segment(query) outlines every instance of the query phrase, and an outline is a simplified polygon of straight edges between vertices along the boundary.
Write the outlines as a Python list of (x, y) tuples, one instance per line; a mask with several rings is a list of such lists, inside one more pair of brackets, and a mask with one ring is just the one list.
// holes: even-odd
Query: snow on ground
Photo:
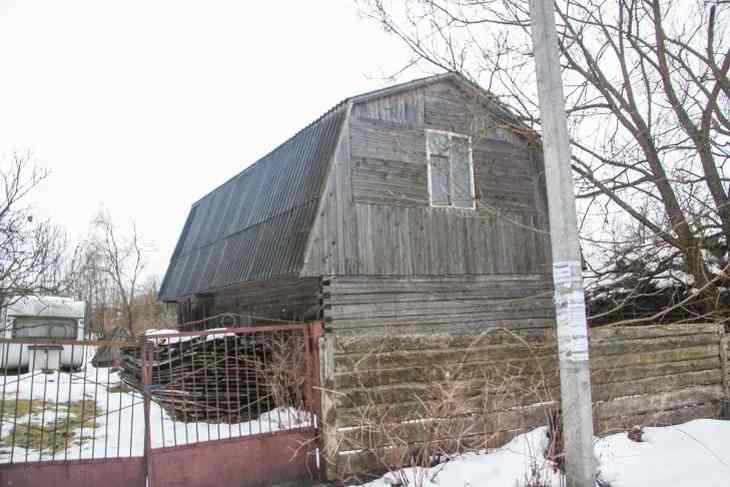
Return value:
[[(0, 429), (0, 439), (7, 439), (15, 424), (21, 427), (28, 425), (50, 425), (57, 416), (64, 423), (69, 411), (65, 404), (84, 400), (90, 401), (84, 406), (86, 419), (90, 416), (94, 401), (100, 413), (95, 422), (95, 427), (88, 427), (94, 421), (88, 421), (86, 426), (70, 430), (77, 435), (53, 455), (48, 447), (42, 452), (0, 443), (0, 464), (11, 462), (139, 456), (143, 456), (145, 433), (143, 397), (123, 386), (118, 372), (105, 368), (94, 368), (89, 361), (85, 371), (74, 373), (61, 372), (0, 376), (0, 391), (4, 390), (4, 400), (0, 405), (3, 420)], [(308, 413), (285, 408), (262, 413), (256, 420), (234, 424), (186, 423), (172, 420), (162, 408), (152, 401), (150, 418), (152, 447), (165, 447), (283, 430), (306, 426), (310, 420)], [(22, 403), (16, 415), (16, 399), (45, 400), (50, 404), (45, 408), (38, 407), (31, 415), (27, 414), (28, 402)], [(65, 425), (55, 431), (59, 438), (65, 431)], [(78, 438), (85, 438), (79, 444)], [(51, 439), (45, 438), (46, 445)]]
[(674, 426), (666, 427), (645, 428), (644, 442), (638, 443), (629, 440), (625, 433), (610, 436), (598, 443), (595, 449), (600, 460), (603, 477), (614, 487), (634, 487), (655, 485), (665, 487), (727, 487), (730, 483), (730, 421), (701, 419)]
[[(695, 420), (677, 426), (645, 428), (644, 441), (640, 443), (629, 440), (626, 433), (619, 433), (596, 440), (595, 447), (602, 479), (612, 487), (727, 487), (730, 483), (730, 421), (714, 420)], [(546, 443), (546, 429), (542, 427), (519, 436), (506, 445), (486, 453), (461, 455), (442, 465), (420, 471), (407, 470), (410, 479), (426, 478), (420, 487), (523, 487), (527, 485), (559, 487), (562, 480), (545, 461), (542, 456)], [(387, 487), (398, 484), (394, 481), (398, 476), (391, 474), (361, 487)], [(543, 483), (528, 484), (526, 479), (534, 478), (529, 474), (535, 467)]]

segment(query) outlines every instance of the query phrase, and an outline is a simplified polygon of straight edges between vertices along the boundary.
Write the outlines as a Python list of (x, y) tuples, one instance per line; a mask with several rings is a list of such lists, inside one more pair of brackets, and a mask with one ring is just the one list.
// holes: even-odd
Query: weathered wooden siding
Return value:
[(301, 276), (316, 276), (324, 274), (353, 274), (357, 272), (356, 250), (358, 239), (358, 230), (355, 222), (352, 189), (349, 134), (349, 123), (345, 119), (333, 156), (315, 221), (310, 231)]
[[(445, 81), (398, 94), (353, 104), (343, 131), (315, 225), (302, 275), (390, 275), (395, 276), (545, 273), (549, 271), (550, 259), (543, 166), (539, 152), (522, 137), (504, 128), (484, 105), (471, 99), (452, 82)], [(429, 205), (426, 145), (426, 129), (448, 130), (472, 136), (477, 210), (434, 208)]]
[(367, 102), (359, 103), (354, 106), (352, 113), (355, 118), (366, 118), (376, 120), (384, 120), (397, 122), (406, 125), (422, 126), (424, 124), (425, 110), (425, 88), (417, 88), (415, 89), (406, 91), (399, 94), (375, 98)]
[(207, 318), (213, 316), (212, 309), (212, 296), (189, 296), (189, 297), (176, 301), (177, 323), (182, 324), (202, 320)]
[[(324, 403), (324, 436), (330, 447), (327, 452), (331, 475), (344, 476), (383, 467), (376, 453), (389, 446), (394, 436), (415, 445), (434, 432), (433, 424), (450, 423), (437, 431), (449, 432), (436, 439), (447, 447), (494, 446), (502, 444), (517, 434), (545, 423), (546, 408), (558, 407), (559, 383), (554, 331), (548, 328), (510, 329), (494, 328), (483, 333), (413, 334), (382, 332), (331, 336), (329, 363), (323, 370), (326, 387), (332, 391)], [(603, 433), (626, 429), (636, 424), (649, 425), (674, 424), (696, 418), (719, 416), (724, 393), (718, 324), (613, 327), (590, 330), (591, 372), (596, 432)], [(452, 393), (453, 411), (444, 419), (424, 418), (423, 411)], [(382, 421), (387, 423), (388, 435), (383, 434)]]
[(242, 283), (238, 286), (220, 291), (210, 298), (212, 302), (210, 310), (210, 316), (225, 313), (233, 313), (242, 316), (243, 323), (263, 323), (280, 321), (309, 321), (319, 319), (321, 315), (321, 281), (317, 278), (305, 279), (283, 279)]
[[(351, 131), (353, 196), (356, 201), (407, 206), (428, 206), (426, 139), (425, 131), (385, 121), (352, 118)], [(484, 135), (472, 135), (477, 201), (482, 210), (491, 208), (538, 212), (545, 212), (544, 168), (539, 154), (524, 141), (509, 141), (495, 131)]]
[(351, 330), (359, 334), (368, 330), (378, 332), (385, 328), (393, 330), (397, 328), (406, 333), (410, 326), (417, 332), (429, 331), (442, 333), (484, 329), (492, 327), (521, 328), (548, 328), (554, 325), (554, 313), (550, 278), (540, 274), (497, 274), (493, 275), (449, 276), (388, 277), (380, 276), (332, 276), (323, 280), (323, 293), (324, 317), (328, 328), (339, 334)]

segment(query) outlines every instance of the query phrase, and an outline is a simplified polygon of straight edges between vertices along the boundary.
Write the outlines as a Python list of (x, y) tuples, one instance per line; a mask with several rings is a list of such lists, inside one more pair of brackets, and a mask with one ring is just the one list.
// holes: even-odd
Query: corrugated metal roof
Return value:
[(270, 153), (195, 203), (191, 209), (165, 275), (159, 295), (161, 300), (173, 300), (177, 297), (219, 289), (239, 282), (298, 274), (302, 266), (307, 238), (315, 217), (329, 162), (336, 145), (340, 128), (348, 105), (386, 96), (449, 79), (477, 89), (508, 115), (508, 110), (485, 91), (456, 73), (450, 72), (415, 80), (351, 97), (343, 101)]
[(345, 104), (340, 104), (267, 155), (195, 203), (191, 209), (165, 275), (158, 298), (171, 301), (180, 296), (206, 292), (240, 282), (297, 274), (301, 267), (308, 235), (314, 220), (321, 191), (345, 114)]

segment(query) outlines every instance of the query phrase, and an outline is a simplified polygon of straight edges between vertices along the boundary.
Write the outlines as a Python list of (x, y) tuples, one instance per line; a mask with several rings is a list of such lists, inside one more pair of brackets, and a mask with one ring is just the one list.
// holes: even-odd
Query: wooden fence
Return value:
[[(397, 463), (426, 442), (452, 452), (501, 445), (519, 433), (546, 424), (547, 411), (558, 407), (559, 379), (554, 331), (544, 329), (522, 330), (494, 329), (477, 335), (453, 334), (392, 335), (385, 331), (375, 334), (330, 337), (324, 356), (323, 434), (329, 477), (340, 477), (384, 468), (386, 463)], [(595, 429), (598, 434), (624, 430), (634, 425), (659, 425), (674, 424), (697, 418), (719, 418), (728, 393), (727, 341), (719, 324), (674, 324), (637, 327), (605, 327), (591, 330), (590, 340)]]

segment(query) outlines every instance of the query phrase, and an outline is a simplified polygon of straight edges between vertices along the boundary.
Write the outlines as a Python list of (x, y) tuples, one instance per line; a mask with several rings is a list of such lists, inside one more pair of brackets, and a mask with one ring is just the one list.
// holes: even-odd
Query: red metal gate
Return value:
[[(322, 330), (320, 323), (229, 328), (156, 335), (148, 339), (142, 364), (147, 373), (142, 375), (149, 398), (172, 414), (159, 420), (160, 433), (148, 452), (150, 487), (187, 486), (256, 486), (285, 481), (304, 480), (318, 477), (317, 415), (318, 405), (312, 393), (318, 374), (317, 342)], [(153, 422), (147, 432), (155, 432), (156, 412), (151, 411), (150, 418)]]
[[(0, 424), (0, 461), (3, 461), (3, 438), (26, 433), (22, 451), (13, 443), (10, 449), (11, 458), (0, 465), (0, 487), (64, 485), (85, 486), (235, 486), (252, 487), (287, 481), (305, 481), (319, 477), (318, 420), (319, 404), (313, 391), (318, 380), (317, 342), (322, 332), (321, 323), (226, 328), (201, 331), (163, 333), (147, 336), (141, 342), (65, 342), (89, 355), (91, 347), (123, 348), (120, 373), (93, 367), (88, 356), (82, 371), (59, 372), (39, 378), (33, 372), (16, 376), (5, 373), (0, 417), (5, 424), (12, 417), (1, 410), (14, 402), (12, 425)], [(52, 424), (54, 434), (59, 434), (59, 415), (50, 410), (65, 409), (66, 430), (74, 432), (65, 445), (38, 443), (34, 435), (45, 430), (43, 424)], [(30, 402), (22, 398), (29, 392), (27, 386), (6, 387), (14, 380), (43, 384), (44, 395), (30, 393)], [(69, 419), (71, 409), (78, 410), (81, 404), (81, 423), (93, 432), (78, 431), (78, 418)], [(94, 408), (91, 420), (83, 418), (86, 400)], [(19, 339), (0, 339), (3, 347), (18, 345)], [(56, 386), (58, 395), (48, 394), (48, 381)], [(95, 442), (115, 443), (115, 447), (101, 449)], [(18, 414), (18, 406), (28, 408), (29, 415)], [(45, 418), (37, 429), (38, 412)], [(65, 374), (69, 387), (60, 386)], [(44, 456), (44, 445), (53, 450)]]

